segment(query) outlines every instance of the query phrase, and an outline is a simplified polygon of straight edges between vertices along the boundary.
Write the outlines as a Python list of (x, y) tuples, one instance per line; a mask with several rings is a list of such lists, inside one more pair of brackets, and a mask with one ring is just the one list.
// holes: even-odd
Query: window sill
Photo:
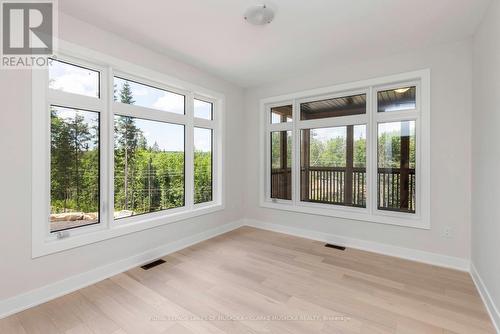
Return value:
[(332, 208), (328, 208), (323, 205), (317, 205), (313, 203), (308, 203), (302, 202), (297, 205), (292, 204), (292, 202), (284, 201), (277, 202), (277, 203), (269, 201), (262, 201), (260, 205), (261, 207), (266, 208), (308, 214), (347, 219), (379, 224), (400, 226), (419, 229), (429, 230), (430, 228), (429, 220), (418, 216), (410, 217), (403, 217), (407, 214), (402, 213), (377, 211), (374, 213), (370, 213), (369, 209), (361, 208), (356, 208), (336, 206), (332, 206)]
[(153, 228), (174, 223), (191, 218), (223, 210), (225, 205), (218, 203), (206, 204), (196, 206), (190, 211), (183, 210), (174, 212), (170, 211), (149, 215), (145, 215), (138, 219), (127, 222), (127, 219), (112, 222), (108, 229), (104, 223), (90, 227), (86, 231), (84, 226), (77, 229), (67, 237), (62, 239), (49, 239), (37, 241), (33, 238), (32, 258), (35, 258), (94, 243)]

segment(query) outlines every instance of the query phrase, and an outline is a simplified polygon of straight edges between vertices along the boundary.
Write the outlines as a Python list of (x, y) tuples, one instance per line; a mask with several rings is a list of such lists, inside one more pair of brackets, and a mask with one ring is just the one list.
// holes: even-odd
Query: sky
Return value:
[[(50, 88), (97, 98), (99, 97), (99, 72), (57, 61), (53, 61), (49, 68)], [(183, 95), (178, 94), (133, 82), (128, 80), (136, 105), (184, 115), (185, 102)], [(184, 126), (180, 125), (140, 119), (136, 117), (136, 124), (143, 132), (149, 145), (158, 144), (161, 150), (170, 151), (184, 151)], [(212, 141), (211, 131), (206, 129), (195, 130), (195, 150), (211, 151)], [(196, 117), (208, 119), (212, 119), (212, 103), (194, 99), (194, 113)], [(126, 80), (115, 77), (114, 82), (118, 95)], [(67, 108), (62, 117), (67, 118), (75, 114)], [(87, 119), (89, 112), (81, 112)]]
[[(314, 135), (314, 138), (323, 142), (340, 137), (345, 138), (346, 134), (346, 129), (345, 125), (340, 127), (323, 128), (311, 129), (311, 131)], [(378, 131), (379, 135), (386, 133), (395, 133), (400, 134), (401, 130), (401, 122), (379, 123), (378, 127)], [(366, 125), (354, 125), (354, 139), (366, 139)], [(409, 121), (410, 135), (415, 137), (415, 121)]]
[[(346, 137), (346, 132), (347, 130), (345, 126), (339, 127), (323, 128), (311, 129), (311, 133), (314, 137), (316, 139), (322, 142), (326, 142), (329, 140), (334, 139), (339, 137), (344, 138)], [(355, 125), (353, 131), (354, 129), (354, 140), (362, 139), (366, 139), (366, 125)]]

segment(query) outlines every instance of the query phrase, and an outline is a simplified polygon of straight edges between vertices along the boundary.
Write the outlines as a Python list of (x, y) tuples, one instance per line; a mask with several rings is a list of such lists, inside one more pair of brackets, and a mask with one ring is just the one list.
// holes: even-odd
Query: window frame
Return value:
[[(163, 74), (157, 71), (63, 41), (58, 40), (59, 50), (56, 54), (56, 59), (93, 70), (99, 71), (99, 98), (48, 89), (48, 68), (32, 70), (32, 254), (33, 258), (136, 232), (206, 214), (224, 209), (223, 154), (225, 95)], [(114, 220), (114, 136), (113, 127), (115, 114), (184, 125), (185, 183), (185, 205), (181, 207)], [(51, 233), (49, 217), (50, 213), (50, 117), (49, 108), (51, 104), (70, 108), (97, 111), (100, 117), (100, 203), (99, 223), (58, 232)], [(113, 101), (113, 80), (115, 76), (183, 95), (185, 96), (185, 115)], [(194, 126), (212, 129), (212, 201), (194, 205)], [(193, 101), (194, 97), (212, 103), (212, 120), (194, 118)]]
[[(260, 206), (268, 208), (377, 223), (424, 229), (430, 229), (430, 69), (416, 71), (332, 86), (262, 99), (260, 103), (260, 140), (261, 144), (260, 171)], [(300, 130), (366, 124), (366, 178), (366, 208), (353, 207), (331, 204), (313, 203), (300, 200), (300, 144)], [(378, 124), (405, 120), (415, 120), (416, 148), (416, 213), (410, 213), (380, 210), (377, 205), (377, 169), (378, 165), (377, 152)], [(270, 199), (270, 132), (292, 130), (292, 200)], [(366, 94), (366, 114), (307, 120), (300, 120), (300, 103), (329, 99), (358, 94)], [(416, 86), (416, 109), (382, 113), (378, 112), (377, 92), (404, 86)], [(272, 124), (269, 120), (271, 108), (287, 104), (292, 104), (293, 122)]]

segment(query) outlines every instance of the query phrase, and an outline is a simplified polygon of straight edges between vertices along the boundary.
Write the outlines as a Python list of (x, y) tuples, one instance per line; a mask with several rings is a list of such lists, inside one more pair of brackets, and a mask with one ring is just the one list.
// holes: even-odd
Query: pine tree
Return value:
[(59, 117), (55, 109), (51, 107), (51, 191), (52, 205), (57, 206), (57, 202), (62, 201), (63, 212), (68, 206), (68, 200), (70, 199), (71, 189), (71, 177), (73, 166), (71, 156), (74, 150), (69, 128), (65, 121)]
[[(139, 129), (136, 127), (134, 119), (132, 117), (118, 116), (117, 119), (115, 131), (117, 141), (119, 148), (123, 154), (124, 185), (124, 209), (128, 211), (130, 199), (129, 195), (130, 173), (131, 175), (130, 169), (135, 167), (133, 165), (136, 152), (138, 145), (138, 136), (141, 134)], [(133, 94), (129, 84), (126, 80), (120, 91), (120, 102), (128, 104), (134, 104)], [(133, 181), (132, 186), (133, 188)]]
[(73, 146), (74, 176), (76, 195), (76, 207), (78, 211), (80, 208), (81, 186), (83, 177), (80, 168), (82, 160), (82, 156), (84, 152), (88, 151), (89, 147), (89, 143), (92, 138), (87, 124), (84, 119), (84, 117), (77, 112), (75, 112), (75, 116), (73, 121), (70, 127), (70, 135), (73, 142)]
[(130, 104), (134, 104), (135, 102), (135, 100), (133, 98), (133, 94), (129, 84), (127, 81), (125, 81), (120, 92), (120, 101), (123, 103)]
[(135, 157), (138, 146), (138, 135), (140, 131), (135, 124), (135, 120), (131, 117), (122, 116), (118, 116), (116, 128), (117, 140), (118, 148), (123, 155), (124, 185), (124, 209), (128, 210), (130, 190), (129, 189), (131, 169), (133, 169)]

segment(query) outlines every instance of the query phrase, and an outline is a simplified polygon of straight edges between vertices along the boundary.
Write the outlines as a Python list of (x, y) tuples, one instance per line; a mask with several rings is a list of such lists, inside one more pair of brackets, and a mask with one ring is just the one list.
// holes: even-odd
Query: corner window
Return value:
[[(122, 61), (105, 55), (82, 51), (89, 59), (77, 58), (65, 53), (52, 60), (46, 70), (33, 71), (33, 225), (33, 256), (39, 256), (126, 234), (212, 212), (222, 209), (222, 112), (219, 108), (224, 97), (185, 82), (181, 87), (192, 87), (193, 90), (169, 86), (169, 78), (159, 73), (130, 64), (124, 66)], [(125, 67), (125, 71), (116, 68), (115, 63)]]
[(266, 142), (270, 154), (266, 155), (262, 177), (264, 195), (260, 205), (270, 208), (412, 227), (428, 228), (429, 224), (429, 86), (429, 71), (411, 73), (311, 91), (304, 95), (300, 93), (289, 95), (289, 101), (275, 103), (272, 97), (263, 101), (265, 118), (272, 121), (265, 124)]

